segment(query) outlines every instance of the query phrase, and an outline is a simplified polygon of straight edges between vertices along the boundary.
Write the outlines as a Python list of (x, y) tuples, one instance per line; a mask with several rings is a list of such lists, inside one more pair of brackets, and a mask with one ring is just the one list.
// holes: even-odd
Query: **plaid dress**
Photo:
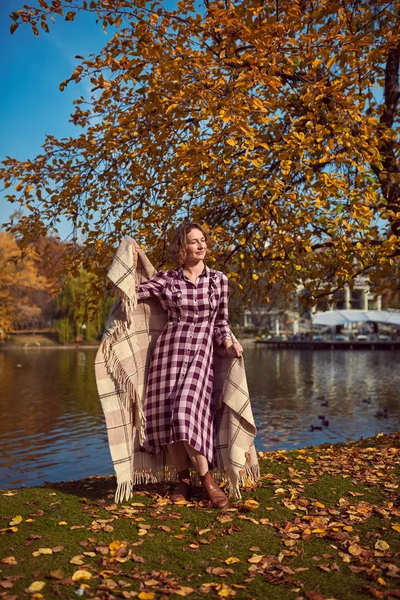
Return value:
[(167, 323), (157, 340), (150, 363), (145, 404), (145, 414), (146, 422), (143, 449), (155, 454), (171, 442), (186, 441), (196, 450), (205, 456), (211, 465), (215, 464), (214, 448), (213, 374), (213, 343), (221, 344), (231, 336), (228, 323), (228, 278), (222, 273), (206, 267), (194, 284), (184, 275), (182, 266), (176, 270), (159, 271), (148, 281), (140, 285), (137, 290), (138, 301), (153, 296), (157, 297), (168, 316)]

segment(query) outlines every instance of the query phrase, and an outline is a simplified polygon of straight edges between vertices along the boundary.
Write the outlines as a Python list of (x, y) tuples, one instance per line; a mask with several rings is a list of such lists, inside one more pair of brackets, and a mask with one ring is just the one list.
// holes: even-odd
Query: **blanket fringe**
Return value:
[(129, 297), (122, 289), (118, 288), (118, 292), (121, 300), (121, 304), (126, 316), (128, 328), (131, 325), (133, 317), (134, 310), (137, 306), (137, 302), (136, 285), (130, 291)]
[(117, 321), (116, 328), (103, 342), (103, 354), (107, 371), (112, 378), (117, 384), (117, 389), (123, 391), (122, 396), (122, 400), (127, 411), (133, 410), (133, 399), (135, 398), (137, 417), (138, 422), (135, 422), (140, 435), (140, 443), (143, 442), (145, 420), (142, 406), (137, 397), (135, 387), (123, 367), (113, 349), (114, 343), (120, 339), (122, 335), (126, 334), (124, 321)]
[(117, 489), (115, 495), (115, 502), (117, 503), (121, 502), (125, 500), (126, 501), (130, 499), (133, 493), (133, 482), (130, 480), (127, 481), (119, 482), (117, 486)]
[[(134, 470), (132, 476), (132, 480), (119, 482), (117, 488), (115, 495), (115, 502), (118, 503), (124, 501), (128, 501), (133, 495), (133, 486), (146, 485), (150, 483), (159, 483), (165, 481), (173, 481), (176, 476), (176, 470), (171, 466), (165, 466), (155, 470)], [(260, 470), (258, 465), (252, 465), (246, 467), (244, 472), (235, 483), (230, 477), (226, 469), (221, 469), (213, 470), (213, 477), (218, 483), (226, 481), (229, 483), (229, 488), (230, 492), (237, 501), (242, 498), (240, 490), (240, 486), (246, 487), (249, 483), (256, 483), (260, 476)], [(191, 475), (192, 481), (197, 484), (201, 483), (197, 471), (193, 471)]]

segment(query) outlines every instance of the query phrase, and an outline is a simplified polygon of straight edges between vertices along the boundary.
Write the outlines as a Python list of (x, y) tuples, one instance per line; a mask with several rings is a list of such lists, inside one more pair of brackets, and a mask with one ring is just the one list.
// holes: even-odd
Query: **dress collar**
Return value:
[[(206, 264), (204, 268), (204, 269), (200, 275), (198, 276), (201, 277), (209, 277), (210, 275), (210, 269)], [(176, 270), (179, 279), (184, 279), (185, 277), (184, 273), (183, 272), (183, 266), (181, 266)]]

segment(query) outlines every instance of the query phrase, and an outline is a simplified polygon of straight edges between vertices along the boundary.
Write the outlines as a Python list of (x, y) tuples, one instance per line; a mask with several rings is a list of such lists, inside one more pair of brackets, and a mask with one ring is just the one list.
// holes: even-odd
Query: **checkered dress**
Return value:
[(138, 301), (153, 296), (157, 297), (168, 316), (168, 322), (158, 338), (153, 352), (148, 376), (145, 409), (146, 426), (143, 448), (155, 454), (171, 442), (186, 441), (195, 449), (204, 455), (211, 465), (215, 465), (213, 419), (213, 343), (220, 344), (231, 335), (228, 323), (228, 278), (222, 273), (206, 267), (194, 284), (184, 276), (182, 267), (176, 270), (160, 271), (137, 289)]

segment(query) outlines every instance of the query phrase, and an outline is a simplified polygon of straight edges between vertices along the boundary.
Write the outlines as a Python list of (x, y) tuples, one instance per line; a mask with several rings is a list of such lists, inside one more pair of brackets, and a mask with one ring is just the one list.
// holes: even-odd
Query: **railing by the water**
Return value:
[(377, 349), (382, 350), (396, 350), (400, 349), (400, 341), (366, 340), (289, 340), (257, 339), (254, 343), (268, 345), (269, 347), (285, 349), (286, 348), (309, 349), (354, 350), (364, 350), (366, 349), (373, 350)]

